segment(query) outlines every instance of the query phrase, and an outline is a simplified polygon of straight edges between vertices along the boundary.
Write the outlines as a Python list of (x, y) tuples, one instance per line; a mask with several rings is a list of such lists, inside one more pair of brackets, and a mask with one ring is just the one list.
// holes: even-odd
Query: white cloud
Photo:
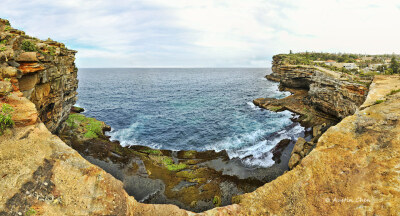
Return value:
[(361, 53), (391, 53), (400, 51), (400, 43), (396, 42), (399, 34), (396, 22), (400, 20), (399, 5), (395, 0), (380, 1), (364, 0), (288, 0), (284, 1), (272, 0), (167, 0), (121, 0), (117, 1), (95, 0), (34, 0), (30, 1), (14, 0), (2, 0), (2, 5), (8, 5), (0, 8), (0, 17), (8, 18), (15, 27), (25, 30), (28, 34), (42, 38), (50, 37), (62, 42), (79, 51), (77, 58), (78, 66), (87, 67), (120, 67), (183, 66), (204, 67), (267, 66), (273, 54), (287, 52), (291, 49), (295, 51), (354, 52)]

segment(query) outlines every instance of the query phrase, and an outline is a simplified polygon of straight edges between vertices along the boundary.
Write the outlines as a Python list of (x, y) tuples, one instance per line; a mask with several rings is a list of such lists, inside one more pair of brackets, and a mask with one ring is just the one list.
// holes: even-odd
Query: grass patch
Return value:
[(396, 94), (396, 93), (400, 92), (400, 89), (396, 89), (398, 90), (392, 90), (387, 96)]
[(55, 56), (56, 52), (56, 48), (52, 46), (49, 46), (47, 49), (49, 53), (51, 56)]
[(142, 151), (142, 152), (155, 155), (161, 155), (162, 154), (160, 150), (152, 149), (145, 149), (140, 151)]
[(35, 209), (31, 208), (24, 214), (27, 216), (32, 216), (37, 214), (35, 213), (37, 213)]
[(385, 102), (385, 100), (376, 100), (374, 104), (379, 104)]
[(175, 164), (171, 158), (167, 157), (166, 157), (162, 159), (162, 162), (166, 168), (170, 171), (179, 171), (186, 168), (187, 166), (187, 165), (183, 163)]
[(268, 107), (268, 110), (275, 112), (276, 112), (282, 109), (282, 107), (280, 106), (275, 106), (271, 107)]
[(213, 201), (214, 206), (219, 207), (221, 204), (221, 198), (218, 196), (214, 196)]
[(92, 118), (88, 118), (81, 114), (70, 114), (66, 122), (67, 126), (68, 126), (74, 129), (81, 127), (84, 129), (84, 137), (89, 139), (98, 138), (98, 136), (102, 135), (103, 131), (103, 126), (102, 122), (95, 120), (97, 119)]
[(8, 128), (12, 128), (14, 125), (14, 121), (10, 118), (12, 118), (12, 114), (10, 114), (14, 111), (12, 107), (8, 104), (3, 104), (0, 113), (0, 135), (3, 135), (4, 131)]

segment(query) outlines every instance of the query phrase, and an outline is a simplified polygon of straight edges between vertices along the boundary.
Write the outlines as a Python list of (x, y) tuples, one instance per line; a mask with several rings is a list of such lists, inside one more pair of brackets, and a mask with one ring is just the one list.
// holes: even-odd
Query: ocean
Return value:
[(294, 140), (304, 132), (304, 128), (290, 120), (295, 115), (287, 110), (277, 113), (255, 107), (252, 102), (253, 99), (263, 97), (282, 98), (288, 96), (290, 92), (282, 92), (278, 90), (278, 83), (272, 82), (263, 77), (272, 71), (267, 68), (162, 68), (122, 68), (115, 69), (105, 68), (81, 68), (78, 73), (79, 85), (77, 106), (85, 108), (85, 115), (104, 121), (113, 128), (108, 134), (112, 140), (118, 140), (122, 146), (141, 145), (159, 149), (178, 150), (194, 150), (198, 151), (211, 150), (221, 151), (226, 150), (230, 158), (240, 159), (244, 166), (250, 167), (271, 167), (274, 163), (270, 150), (281, 140), (286, 138)]

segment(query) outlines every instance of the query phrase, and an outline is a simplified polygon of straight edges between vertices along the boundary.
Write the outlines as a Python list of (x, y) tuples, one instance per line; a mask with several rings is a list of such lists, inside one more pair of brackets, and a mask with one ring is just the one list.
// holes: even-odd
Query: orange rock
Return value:
[(35, 105), (28, 100), (27, 98), (23, 97), (21, 97), (21, 92), (13, 92), (8, 98), (7, 103), (11, 105), (12, 106), (14, 110), (12, 114), (12, 119), (17, 127), (32, 125), (36, 123), (38, 118), (38, 113), (37, 113)]
[(31, 73), (43, 70), (45, 69), (42, 64), (36, 63), (20, 63), (20, 65), (18, 69), (20, 69), (23, 73), (24, 74)]

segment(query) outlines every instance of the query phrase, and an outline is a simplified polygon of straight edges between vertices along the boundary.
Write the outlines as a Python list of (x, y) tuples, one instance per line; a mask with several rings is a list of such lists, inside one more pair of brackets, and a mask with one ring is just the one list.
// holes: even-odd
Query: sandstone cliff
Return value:
[(291, 88), (304, 89), (308, 91), (308, 100), (312, 105), (314, 107), (325, 113), (338, 118), (341, 119), (354, 113), (359, 106), (363, 103), (368, 92), (368, 88), (363, 84), (358, 83), (352, 80), (352, 77), (343, 73), (330, 71), (320, 67), (303, 65), (287, 65), (282, 62), (282, 57), (279, 55), (275, 55), (273, 59), (272, 74), (268, 75), (267, 78), (274, 81), (279, 81), (282, 88)]
[(28, 36), (22, 31), (13, 29), (7, 20), (0, 19), (0, 79), (9, 78), (15, 91), (20, 90), (25, 97), (31, 100), (36, 106), (41, 120), (51, 132), (58, 133), (62, 127), (63, 123), (68, 117), (69, 112), (72, 106), (77, 101), (76, 90), (78, 85), (77, 74), (77, 69), (74, 63), (76, 51), (65, 48), (64, 44), (53, 41), (50, 39), (44, 41)]

